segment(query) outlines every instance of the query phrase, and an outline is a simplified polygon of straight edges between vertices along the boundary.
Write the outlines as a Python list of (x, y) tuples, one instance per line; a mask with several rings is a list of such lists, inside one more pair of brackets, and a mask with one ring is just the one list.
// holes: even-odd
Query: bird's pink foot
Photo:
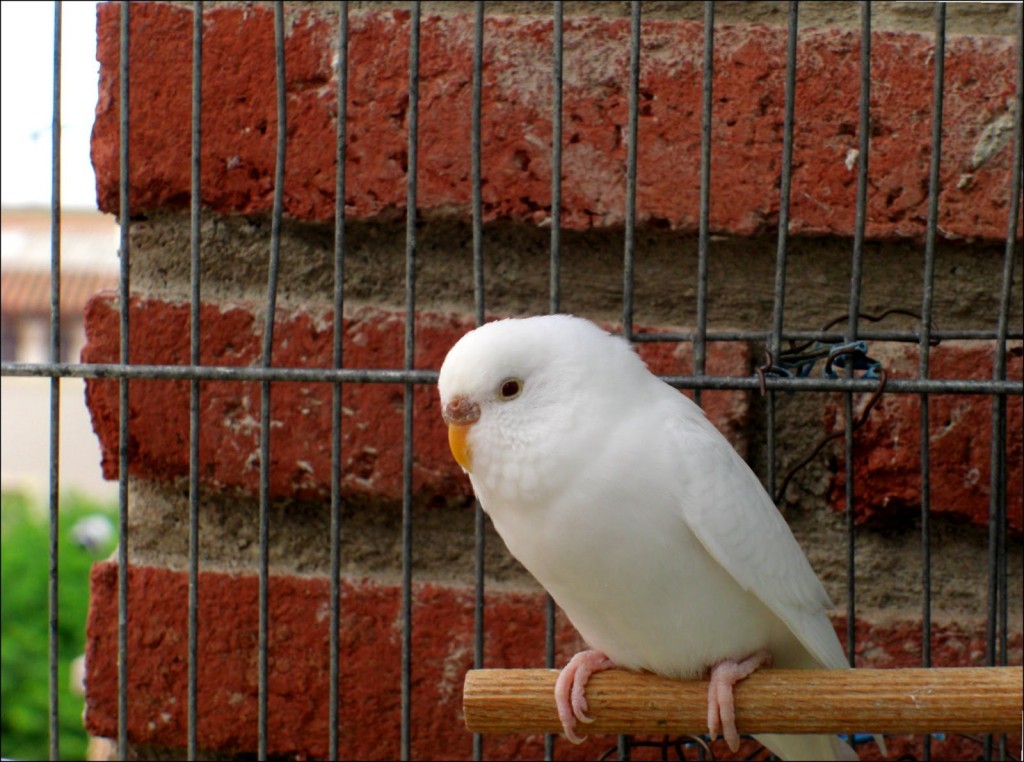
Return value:
[(748, 676), (761, 666), (771, 662), (771, 655), (766, 651), (758, 651), (739, 662), (730, 660), (723, 661), (712, 667), (708, 691), (708, 723), (709, 733), (712, 740), (716, 738), (720, 727), (730, 750), (734, 752), (738, 750), (740, 741), (736, 726), (733, 686)]
[(586, 650), (576, 654), (562, 670), (557, 679), (555, 689), (555, 696), (557, 711), (567, 739), (576, 744), (581, 743), (586, 738), (577, 736), (574, 730), (577, 720), (586, 723), (594, 721), (586, 714), (588, 707), (585, 691), (588, 680), (592, 674), (615, 667), (614, 663), (604, 654), (598, 651)]

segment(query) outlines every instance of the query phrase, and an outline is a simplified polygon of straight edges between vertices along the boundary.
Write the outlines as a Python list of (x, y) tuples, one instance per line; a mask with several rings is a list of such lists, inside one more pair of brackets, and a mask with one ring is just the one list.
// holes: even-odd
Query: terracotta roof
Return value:
[[(0, 303), (4, 315), (48, 315), (50, 311), (50, 299), (51, 279), (49, 270), (31, 269), (5, 269), (0, 275), (1, 290)], [(68, 315), (81, 315), (89, 298), (101, 290), (117, 288), (118, 275), (107, 272), (83, 271), (61, 272), (61, 312)]]

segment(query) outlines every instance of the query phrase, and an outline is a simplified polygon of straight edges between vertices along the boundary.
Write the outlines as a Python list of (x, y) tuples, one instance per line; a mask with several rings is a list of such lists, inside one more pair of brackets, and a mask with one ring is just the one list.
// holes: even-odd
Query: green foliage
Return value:
[[(0, 510), (0, 757), (20, 759), (41, 759), (49, 756), (49, 676), (48, 655), (49, 521), (47, 508), (35, 504), (23, 495), (3, 493)], [(82, 723), (83, 697), (69, 689), (70, 663), (84, 652), (89, 570), (94, 560), (108, 556), (117, 543), (114, 536), (89, 551), (72, 539), (72, 530), (80, 520), (99, 514), (108, 518), (116, 529), (116, 510), (74, 495), (63, 496), (59, 514), (58, 561), (59, 725), (60, 753), (63, 758), (85, 758), (87, 739)]]

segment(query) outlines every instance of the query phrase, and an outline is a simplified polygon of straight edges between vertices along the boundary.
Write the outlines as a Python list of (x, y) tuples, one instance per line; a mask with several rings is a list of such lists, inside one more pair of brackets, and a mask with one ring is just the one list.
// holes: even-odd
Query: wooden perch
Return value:
[[(968, 668), (820, 670), (763, 669), (735, 686), (737, 726), (740, 733), (832, 733), (852, 731), (878, 733), (981, 732), (1016, 732), (1021, 726), (1024, 671), (1021, 667)], [(581, 728), (587, 734), (699, 734), (707, 732), (707, 682), (681, 681), (622, 670), (611, 670), (593, 675), (587, 687), (588, 710), (595, 722)], [(480, 733), (522, 733), (561, 732), (553, 695), (557, 670), (483, 670), (468, 671), (464, 688), (464, 708), (467, 730)]]

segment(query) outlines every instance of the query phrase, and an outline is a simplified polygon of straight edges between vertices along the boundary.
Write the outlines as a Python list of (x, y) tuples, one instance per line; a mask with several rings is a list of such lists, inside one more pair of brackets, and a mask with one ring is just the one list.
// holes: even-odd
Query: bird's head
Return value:
[(474, 477), (474, 484), (513, 485), (527, 492), (541, 480), (554, 452), (566, 454), (614, 402), (616, 397), (648, 372), (629, 344), (586, 320), (566, 315), (552, 315), (520, 319), (507, 319), (486, 324), (462, 337), (449, 352), (440, 370), (439, 385), (443, 416), (448, 426), (450, 447), (457, 462)]

